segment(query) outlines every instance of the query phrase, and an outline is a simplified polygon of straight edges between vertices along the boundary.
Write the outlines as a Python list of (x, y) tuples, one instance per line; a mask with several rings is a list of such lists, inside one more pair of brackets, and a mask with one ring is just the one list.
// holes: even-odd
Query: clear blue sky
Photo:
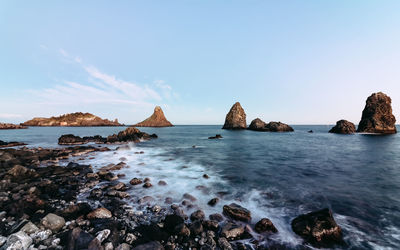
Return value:
[(0, 0), (0, 122), (21, 122), (37, 116), (49, 116), (78, 111), (89, 112), (110, 119), (118, 118), (122, 122), (130, 124), (140, 121), (150, 115), (155, 105), (161, 105), (167, 117), (173, 124), (222, 124), (226, 114), (234, 102), (240, 101), (247, 114), (247, 123), (257, 117), (267, 121), (280, 121), (292, 124), (332, 124), (343, 118), (358, 124), (367, 97), (373, 92), (382, 91), (391, 96), (395, 116), (400, 120), (400, 1), (323, 1), (317, 0), (297, 1), (199, 1), (195, 0), (177, 1), (7, 1)]

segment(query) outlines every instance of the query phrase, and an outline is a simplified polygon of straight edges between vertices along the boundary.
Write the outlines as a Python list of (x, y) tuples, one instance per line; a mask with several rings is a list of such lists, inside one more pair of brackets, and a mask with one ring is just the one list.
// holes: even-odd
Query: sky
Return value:
[(235, 0), (135, 1), (38, 1), (0, 0), (0, 122), (18, 123), (37, 117), (47, 117), (74, 112), (90, 112), (103, 118), (116, 119), (126, 124), (133, 124), (150, 116), (156, 104), (161, 106), (168, 120), (175, 124), (223, 124), (226, 114), (235, 102), (239, 100), (247, 115), (247, 123), (258, 117), (265, 121), (279, 121), (291, 124), (334, 124), (337, 120), (346, 119), (358, 124), (367, 97), (375, 92), (381, 91), (391, 96), (394, 115), (400, 119), (400, 1), (339, 0), (333, 1), (308, 0), (277, 1)]

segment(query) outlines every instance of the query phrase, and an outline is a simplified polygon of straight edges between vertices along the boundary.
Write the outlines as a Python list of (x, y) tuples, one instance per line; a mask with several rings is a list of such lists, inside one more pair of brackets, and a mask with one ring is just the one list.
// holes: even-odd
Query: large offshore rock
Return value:
[(392, 112), (391, 102), (391, 98), (382, 92), (378, 92), (373, 94), (367, 98), (365, 107), (362, 113), (362, 117), (358, 127), (357, 132), (376, 133), (385, 134), (392, 134), (397, 132), (395, 125), (396, 120)]
[(223, 129), (246, 129), (247, 125), (246, 124), (246, 115), (243, 108), (241, 106), (239, 102), (236, 102), (231, 108), (226, 117)]
[(356, 128), (354, 124), (346, 120), (338, 120), (336, 124), (329, 132), (329, 133), (346, 134), (352, 134), (356, 132)]
[(292, 127), (286, 124), (279, 122), (272, 122), (266, 123), (260, 119), (259, 118), (255, 118), (251, 123), (248, 129), (250, 130), (266, 132), (293, 132), (294, 130)]
[(169, 127), (173, 126), (166, 118), (160, 106), (156, 106), (152, 115), (148, 118), (141, 122), (134, 125), (134, 127)]

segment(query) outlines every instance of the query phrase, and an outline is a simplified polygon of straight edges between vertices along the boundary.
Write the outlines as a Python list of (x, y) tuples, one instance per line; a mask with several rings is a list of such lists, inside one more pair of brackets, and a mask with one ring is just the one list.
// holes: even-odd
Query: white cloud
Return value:
[(65, 57), (69, 58), (69, 55), (65, 50), (61, 49), (58, 51)]

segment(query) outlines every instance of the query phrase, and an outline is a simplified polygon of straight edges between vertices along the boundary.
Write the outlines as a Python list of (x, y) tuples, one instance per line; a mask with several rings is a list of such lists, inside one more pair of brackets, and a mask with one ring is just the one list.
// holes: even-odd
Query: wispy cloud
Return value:
[(39, 97), (42, 103), (51, 104), (68, 104), (72, 103), (79, 104), (79, 103), (86, 104), (94, 103), (111, 104), (130, 104), (144, 106), (152, 106), (157, 103), (158, 105), (165, 98), (169, 99), (171, 97), (172, 87), (168, 85), (162, 80), (155, 81), (151, 84), (139, 84), (135, 82), (121, 79), (111, 74), (106, 73), (100, 70), (96, 67), (92, 65), (86, 65), (80, 57), (72, 55), (63, 49), (59, 49), (59, 53), (70, 62), (76, 63), (87, 75), (87, 78), (79, 81), (71, 81), (67, 79), (61, 81), (57, 85), (41, 90), (31, 90), (30, 92)]

